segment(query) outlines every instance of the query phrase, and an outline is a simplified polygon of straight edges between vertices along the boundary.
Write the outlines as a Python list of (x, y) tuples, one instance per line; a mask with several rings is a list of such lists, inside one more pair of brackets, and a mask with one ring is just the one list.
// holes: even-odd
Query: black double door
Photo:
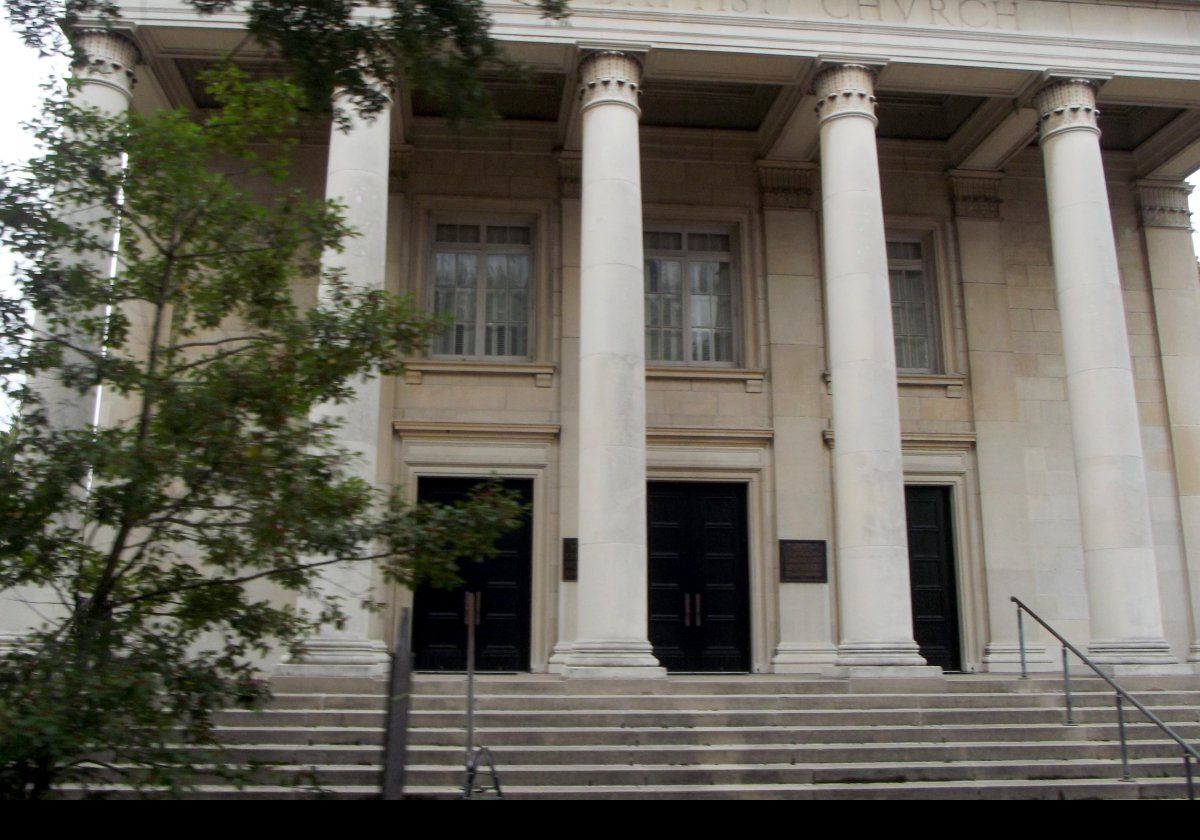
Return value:
[(653, 482), (648, 485), (648, 522), (649, 638), (659, 662), (670, 671), (713, 672), (747, 672), (750, 665), (749, 588), (745, 484)]
[(941, 667), (948, 671), (959, 671), (962, 667), (959, 614), (951, 522), (950, 488), (942, 486), (909, 486), (905, 489), (914, 636), (921, 654), (929, 664)]
[[(452, 589), (439, 589), (428, 586), (419, 587), (414, 595), (413, 638), (414, 666), (417, 670), (435, 670), (462, 671), (466, 669), (467, 630), (465, 605), (467, 593), (475, 593), (479, 600), (476, 633), (476, 668), (481, 671), (528, 671), (530, 662), (531, 570), (532, 566), (532, 527), (528, 515), (521, 527), (505, 536), (500, 542), (498, 555), (482, 562), (459, 560), (459, 574), (464, 583)], [(421, 502), (453, 503), (466, 497), (479, 479), (429, 477), (420, 479), (417, 496)], [(532, 482), (527, 480), (504, 480), (504, 488), (516, 491), (526, 506), (532, 503)]]

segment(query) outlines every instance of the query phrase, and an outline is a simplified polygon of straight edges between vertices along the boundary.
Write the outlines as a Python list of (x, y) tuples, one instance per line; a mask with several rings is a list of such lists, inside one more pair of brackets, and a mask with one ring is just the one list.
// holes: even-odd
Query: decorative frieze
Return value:
[(608, 102), (627, 105), (640, 113), (639, 101), (642, 64), (632, 53), (605, 50), (591, 53), (584, 57), (579, 66), (580, 84), (579, 88), (581, 109), (586, 109), (597, 104)]
[(780, 208), (810, 208), (812, 204), (812, 179), (814, 168), (811, 164), (802, 164), (760, 161), (758, 167), (759, 191), (763, 207)]
[(76, 29), (72, 34), (71, 42), (75, 52), (73, 65), (77, 74), (84, 76), (116, 77), (125, 79), (119, 85), (132, 86), (134, 79), (134, 69), (141, 60), (141, 54), (135, 42), (126, 34), (120, 31), (100, 28)]
[(1141, 220), (1143, 227), (1157, 227), (1174, 228), (1191, 230), (1189, 199), (1193, 187), (1185, 182), (1172, 182), (1138, 181), (1137, 188)]
[(1096, 84), (1090, 80), (1082, 78), (1071, 78), (1052, 81), (1040, 90), (1035, 97), (1034, 103), (1039, 115), (1039, 132), (1042, 140), (1059, 132), (1070, 130), (1088, 130), (1099, 134), (1098, 119), (1100, 112), (1096, 107)]
[(577, 152), (563, 152), (559, 157), (560, 197), (567, 199), (579, 199), (581, 195), (581, 155)]
[(870, 66), (858, 64), (843, 64), (829, 67), (818, 74), (814, 83), (815, 93), (818, 99), (816, 110), (820, 122), (839, 117), (851, 115), (862, 116), (875, 120), (874, 71)]
[(993, 172), (973, 172), (953, 169), (950, 174), (956, 216), (962, 218), (999, 219), (1001, 202), (999, 188), (1002, 174)]

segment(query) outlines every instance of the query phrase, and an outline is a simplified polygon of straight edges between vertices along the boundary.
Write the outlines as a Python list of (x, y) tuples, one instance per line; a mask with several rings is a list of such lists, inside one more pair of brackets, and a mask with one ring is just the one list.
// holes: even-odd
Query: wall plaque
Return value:
[(578, 579), (578, 538), (568, 537), (562, 539), (562, 581), (567, 582), (576, 582)]
[(826, 540), (780, 540), (780, 583), (828, 583), (828, 578)]

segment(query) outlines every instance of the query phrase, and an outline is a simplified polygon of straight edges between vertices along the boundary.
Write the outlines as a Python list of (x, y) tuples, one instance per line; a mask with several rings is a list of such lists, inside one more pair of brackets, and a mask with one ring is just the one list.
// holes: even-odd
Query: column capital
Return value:
[(834, 64), (819, 72), (814, 81), (814, 90), (818, 100), (816, 107), (819, 122), (845, 116), (861, 116), (876, 121), (874, 88), (875, 70), (867, 64)]
[(1193, 187), (1185, 182), (1141, 180), (1136, 183), (1141, 223), (1145, 227), (1177, 228), (1187, 230), (1191, 230), (1189, 199)]
[(812, 164), (776, 161), (758, 161), (757, 166), (759, 190), (763, 206), (773, 208), (793, 208), (806, 209), (812, 207), (812, 178), (815, 168)]
[(78, 76), (86, 78), (111, 78), (126, 91), (130, 90), (134, 80), (134, 69), (141, 61), (141, 53), (129, 32), (99, 27), (74, 29), (69, 38), (74, 50), (73, 66)]
[(989, 171), (950, 170), (947, 174), (950, 179), (953, 192), (954, 212), (957, 217), (991, 219), (1000, 219), (1001, 200), (999, 193), (1000, 183), (1003, 177), (1002, 173)]
[(642, 69), (641, 63), (637, 56), (631, 53), (612, 50), (599, 50), (585, 55), (579, 66), (579, 95), (582, 109), (605, 103), (621, 104), (632, 108), (640, 114), (639, 100)]
[(1034, 106), (1038, 112), (1040, 140), (1044, 140), (1057, 133), (1069, 130), (1086, 130), (1099, 134), (1098, 117), (1100, 112), (1096, 107), (1096, 82), (1086, 78), (1064, 78), (1052, 80), (1042, 87), (1034, 97)]

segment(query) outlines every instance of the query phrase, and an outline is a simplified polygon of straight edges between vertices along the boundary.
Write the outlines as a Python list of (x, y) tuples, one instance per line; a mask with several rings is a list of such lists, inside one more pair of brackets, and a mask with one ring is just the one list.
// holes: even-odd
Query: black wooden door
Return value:
[(649, 553), (648, 564), (649, 598), (649, 639), (661, 664), (671, 671), (740, 672), (749, 671), (749, 591), (745, 484), (650, 482), (648, 496)]
[(907, 524), (914, 633), (921, 654), (930, 665), (939, 666), (948, 671), (958, 671), (962, 668), (959, 618), (950, 507), (950, 488), (934, 486), (907, 486), (906, 491)]
[[(465, 593), (474, 592), (480, 596), (480, 621), (476, 631), (476, 668), (481, 671), (525, 671), (529, 669), (530, 643), (532, 530), (528, 516), (521, 527), (501, 539), (498, 556), (483, 562), (460, 560), (459, 571), (464, 583), (450, 590), (421, 586), (414, 594), (413, 640), (414, 666), (417, 670), (443, 670), (462, 671), (466, 669)], [(474, 479), (430, 477), (419, 479), (418, 500), (425, 502), (453, 503), (464, 498), (480, 480)], [(527, 480), (504, 480), (503, 486), (519, 493), (524, 504), (532, 503), (532, 482)]]

